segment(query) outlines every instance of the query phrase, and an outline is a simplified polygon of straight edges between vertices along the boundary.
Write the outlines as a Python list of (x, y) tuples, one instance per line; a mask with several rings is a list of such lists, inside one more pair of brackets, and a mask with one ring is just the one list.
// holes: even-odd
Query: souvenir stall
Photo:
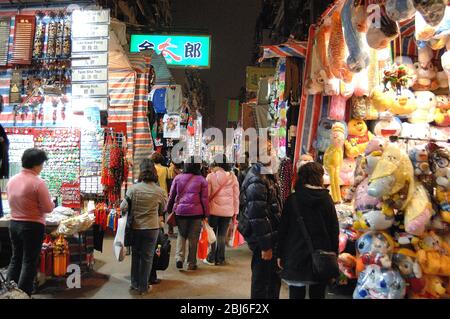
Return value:
[[(381, 1), (360, 1), (342, 0), (334, 3), (310, 29), (298, 124), (295, 162), (305, 162), (307, 153), (323, 163), (326, 171), (325, 181), (335, 202), (341, 231), (339, 241), (339, 264), (341, 275), (335, 289), (345, 290), (356, 299), (397, 299), (402, 298), (437, 299), (450, 298), (450, 264), (449, 199), (450, 155), (448, 109), (449, 84), (448, 79), (448, 58), (450, 26), (450, 9), (445, 1), (435, 1), (431, 4), (403, 0)], [(380, 19), (367, 19), (374, 12), (380, 12)]]
[[(46, 217), (48, 233), (43, 246), (40, 268), (43, 277), (64, 276), (68, 263), (77, 264), (85, 271), (92, 266), (95, 236), (92, 227), (98, 219), (93, 202), (88, 205), (90, 199), (101, 200), (109, 204), (116, 204), (120, 196), (122, 182), (126, 180), (127, 171), (126, 156), (126, 128), (114, 124), (114, 116), (107, 124), (108, 96), (109, 10), (96, 9), (68, 11), (66, 7), (56, 7), (49, 5), (44, 8), (30, 8), (11, 11), (0, 11), (0, 40), (3, 44), (0, 66), (0, 91), (4, 104), (3, 111), (0, 115), (0, 121), (5, 128), (10, 142), (9, 155), (9, 177), (13, 176), (21, 170), (21, 157), (25, 149), (36, 147), (46, 150), (49, 160), (41, 176), (46, 181), (52, 196), (58, 204), (54, 211)], [(4, 187), (2, 197), (5, 214), (0, 220), (1, 244), (1, 268), (9, 264), (10, 250), (7, 229), (9, 222), (9, 209)]]

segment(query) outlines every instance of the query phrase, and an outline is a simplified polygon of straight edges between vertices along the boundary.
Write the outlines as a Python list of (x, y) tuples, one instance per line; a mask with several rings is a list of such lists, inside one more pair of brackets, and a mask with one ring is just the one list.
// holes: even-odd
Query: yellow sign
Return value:
[(247, 91), (252, 92), (256, 92), (258, 88), (258, 84), (260, 79), (264, 77), (269, 77), (274, 75), (276, 70), (274, 69), (276, 68), (267, 68), (251, 67), (247, 67), (246, 80), (246, 87)]

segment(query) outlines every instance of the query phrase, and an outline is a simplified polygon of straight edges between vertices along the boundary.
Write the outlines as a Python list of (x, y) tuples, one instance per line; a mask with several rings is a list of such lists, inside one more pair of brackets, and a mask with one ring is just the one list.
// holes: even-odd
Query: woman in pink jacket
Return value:
[(226, 235), (231, 218), (235, 219), (239, 211), (239, 184), (235, 175), (231, 171), (231, 167), (227, 162), (227, 157), (224, 155), (216, 158), (212, 172), (207, 176), (209, 200), (210, 214), (208, 221), (210, 225), (214, 230), (216, 235), (217, 241), (211, 245), (211, 249), (207, 258), (204, 262), (210, 265), (223, 265), (225, 262), (225, 255)]

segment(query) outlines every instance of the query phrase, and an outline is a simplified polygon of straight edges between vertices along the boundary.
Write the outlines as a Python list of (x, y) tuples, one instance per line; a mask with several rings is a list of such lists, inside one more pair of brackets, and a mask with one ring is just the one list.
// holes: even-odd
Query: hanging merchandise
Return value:
[(13, 105), (18, 104), (22, 102), (22, 94), (23, 84), (22, 71), (20, 70), (14, 70), (12, 73), (10, 84), (9, 97), (9, 103)]
[(57, 58), (61, 58), (62, 56), (63, 48), (64, 32), (64, 28), (65, 18), (63, 13), (62, 12), (58, 14), (57, 13), (56, 22), (56, 27), (55, 48), (55, 57)]
[(50, 15), (50, 20), (48, 25), (47, 42), (47, 47), (46, 58), (52, 59), (51, 58), (56, 58), (56, 41), (58, 29), (58, 23), (56, 15), (52, 12)]
[(167, 112), (166, 107), (166, 94), (167, 89), (165, 88), (159, 88), (152, 91), (152, 98), (153, 106), (155, 110), (156, 113), (160, 114), (164, 114)]
[(46, 24), (44, 20), (45, 15), (42, 13), (38, 13), (37, 15), (36, 30), (34, 40), (33, 55), (33, 59), (39, 59), (43, 57), (44, 50), (44, 46), (46, 30)]
[(175, 113), (180, 114), (181, 112), (183, 95), (182, 97), (182, 90), (180, 85), (170, 85), (166, 90), (165, 102), (165, 106), (167, 111), (167, 113)]
[(175, 115), (171, 114), (172, 115), (165, 114), (163, 120), (164, 126), (164, 130), (163, 137), (167, 139), (170, 138), (175, 139), (179, 139), (181, 134), (180, 132), (181, 118), (179, 115)]
[(0, 17), (0, 66), (5, 66), (7, 63), (8, 57), (9, 43), (11, 20), (9, 17)]
[(280, 167), (279, 180), (281, 184), (281, 189), (283, 202), (285, 202), (290, 194), (291, 194), (292, 176), (292, 168), (293, 164), (291, 160), (292, 159), (286, 158), (281, 161)]
[(345, 133), (345, 126), (341, 123), (338, 122), (332, 125), (331, 132), (331, 144), (326, 150), (324, 157), (324, 166), (328, 173), (330, 177), (331, 191), (331, 195), (335, 203), (341, 202), (342, 200), (340, 189), (339, 176), (340, 169), (342, 165), (343, 160)]
[(54, 260), (53, 262), (54, 270), (53, 275), (57, 277), (64, 276), (67, 272), (67, 267), (70, 263), (69, 249), (67, 240), (65, 240), (63, 235), (60, 235), (54, 243), (53, 250), (53, 256)]
[(101, 230), (105, 231), (108, 227), (108, 211), (107, 207), (105, 203), (98, 203), (95, 208), (94, 212), (95, 218), (95, 224), (100, 226)]
[(35, 16), (23, 15), (15, 15), (15, 27), (14, 42), (12, 56), (12, 64), (18, 64), (27, 65), (31, 64), (31, 60), (33, 55), (33, 42), (35, 31), (35, 24), (36, 20)]
[(40, 256), (40, 273), (44, 274), (46, 276), (51, 277), (53, 274), (53, 253), (54, 247), (53, 242), (50, 236), (46, 235), (42, 245)]

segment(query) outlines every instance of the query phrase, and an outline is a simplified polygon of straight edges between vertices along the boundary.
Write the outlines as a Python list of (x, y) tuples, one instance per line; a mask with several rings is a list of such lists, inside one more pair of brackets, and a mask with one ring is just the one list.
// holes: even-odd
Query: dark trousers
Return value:
[(34, 222), (10, 221), (10, 225), (9, 229), (12, 248), (12, 256), (7, 275), (7, 280), (17, 282), (18, 287), (29, 295), (32, 293), (34, 280), (36, 276), (40, 253), (45, 233), (45, 226), (42, 224)]
[(251, 265), (252, 272), (251, 285), (251, 299), (279, 299), (280, 288), (281, 286), (281, 281), (280, 277), (277, 272), (276, 257), (272, 258), (272, 260), (268, 261), (261, 259), (261, 249), (253, 249), (253, 255)]
[[(325, 299), (325, 297), (326, 285), (320, 284), (316, 284), (314, 285), (310, 285), (308, 286), (309, 292), (309, 299)], [(291, 286), (289, 288), (289, 298), (292, 299), (305, 299), (306, 295), (306, 286), (301, 287)]]
[(146, 292), (148, 289), (149, 278), (152, 268), (153, 259), (156, 247), (159, 229), (154, 229), (150, 230), (133, 230), (132, 262), (131, 269), (131, 285), (136, 288), (141, 292)]
[(216, 236), (216, 242), (211, 245), (210, 253), (208, 255), (207, 260), (212, 263), (220, 263), (225, 261), (225, 256), (226, 236), (231, 219), (230, 217), (209, 216), (208, 221), (209, 225), (213, 228)]

